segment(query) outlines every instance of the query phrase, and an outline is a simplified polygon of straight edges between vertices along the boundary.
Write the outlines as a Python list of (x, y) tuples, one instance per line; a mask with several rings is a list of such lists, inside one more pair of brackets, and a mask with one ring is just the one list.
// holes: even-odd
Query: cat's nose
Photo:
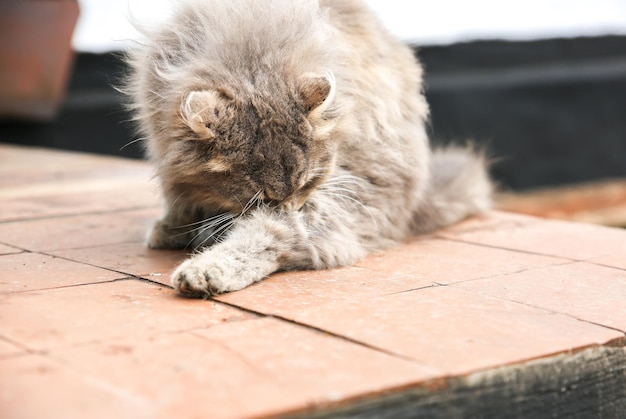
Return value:
[(279, 204), (280, 208), (286, 211), (297, 211), (301, 209), (307, 201), (308, 195), (300, 194), (295, 194), (289, 198)]
[(292, 196), (296, 192), (295, 187), (285, 184), (280, 185), (274, 185), (271, 187), (266, 188), (263, 192), (265, 199), (272, 201), (281, 202), (287, 199)]
[(275, 191), (265, 190), (261, 196), (261, 201), (262, 199), (263, 203), (271, 207), (275, 207), (279, 205), (282, 201), (284, 201), (286, 197), (284, 197), (280, 194), (277, 194)]

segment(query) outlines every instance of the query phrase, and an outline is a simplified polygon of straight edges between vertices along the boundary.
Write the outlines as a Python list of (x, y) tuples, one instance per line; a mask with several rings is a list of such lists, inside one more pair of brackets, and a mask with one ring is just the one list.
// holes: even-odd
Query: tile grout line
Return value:
[[(455, 286), (464, 282), (457, 282), (459, 283), (447, 284), (437, 284), (443, 287), (448, 287), (472, 294), (495, 300), (508, 302), (531, 308), (540, 310), (550, 314), (562, 315), (577, 321), (618, 332), (624, 335), (624, 336), (617, 339), (624, 341), (619, 345), (622, 347), (626, 347), (626, 330), (622, 330), (617, 328), (577, 317), (571, 314), (555, 310), (518, 300), (499, 297), (489, 294), (485, 294), (477, 291), (465, 289), (461, 287)], [(613, 342), (611, 341), (607, 343)]]
[[(482, 243), (473, 242), (465, 240), (452, 238), (444, 236), (436, 236), (437, 239), (445, 240), (460, 243), (482, 247), (515, 252), (537, 256), (549, 257), (561, 259), (569, 261), (571, 263), (589, 263), (598, 266), (626, 271), (626, 268), (594, 262), (594, 259), (583, 259), (545, 253), (534, 252), (525, 250), (486, 244)], [(545, 265), (548, 266), (558, 266), (558, 264), (553, 265)]]
[(601, 267), (614, 269), (626, 272), (626, 268), (619, 267), (615, 266), (608, 265), (600, 263), (593, 262), (593, 259), (589, 259), (589, 260), (580, 261), (586, 263), (587, 263), (592, 265)]
[[(73, 251), (87, 249), (96, 249), (102, 247), (106, 247), (118, 245), (139, 244), (143, 243), (141, 241), (133, 240), (124, 241), (105, 243), (81, 246), (71, 247), (65, 247), (50, 249), (27, 249), (17, 245), (4, 242), (0, 242), (0, 245), (4, 245), (16, 249), (16, 252), (4, 254), (11, 254), (27, 253), (40, 254), (56, 258), (63, 258), (67, 260), (71, 260), (49, 252), (58, 252)], [(0, 254), (1, 257), (3, 254)]]
[[(107, 247), (119, 245), (138, 244), (142, 244), (142, 242), (137, 240), (128, 240), (130, 241), (125, 241), (105, 243), (72, 247), (51, 249), (45, 250), (38, 250), (33, 252), (43, 253), (44, 252), (57, 252), (74, 251), (86, 249), (94, 249)], [(49, 256), (60, 257), (60, 256), (50, 254), (46, 254)]]
[(109, 280), (105, 280), (94, 282), (89, 282), (77, 284), (64, 285), (56, 286), (57, 287), (41, 288), (24, 290), (14, 291), (0, 292), (0, 295), (4, 295), (21, 294), (32, 292), (46, 291), (62, 289), (81, 287), (85, 286), (98, 285), (119, 282), (137, 279), (131, 276), (125, 276), (127, 277), (113, 279)]
[(311, 325), (277, 315), (264, 313), (253, 310), (234, 304), (214, 299), (213, 297), (208, 297), (207, 300), (220, 303), (232, 308), (235, 308), (240, 310), (257, 316), (261, 318), (272, 318), (319, 333), (350, 343), (390, 356), (423, 366), (432, 367), (417, 360), (402, 354), (393, 352), (346, 336)]
[(445, 283), (441, 282), (433, 282), (429, 285), (409, 289), (386, 294), (382, 294), (382, 296), (390, 296), (395, 295), (427, 289), (445, 286), (449, 286), (459, 284), (486, 279), (518, 274), (525, 272), (558, 266), (563, 266), (578, 263), (577, 261), (572, 261), (565, 259), (562, 262), (520, 269), (516, 271), (497, 273), (490, 275), (479, 277), (466, 279), (458, 281)]
[(15, 254), (28, 253), (32, 253), (34, 252), (16, 245), (3, 242), (0, 241), (0, 244), (9, 247), (13, 248), (17, 250), (17, 252), (13, 253), (7, 253), (10, 254)]
[(441, 287), (443, 284), (433, 282), (429, 285), (427, 285), (419, 287), (409, 289), (395, 292), (385, 294), (381, 294), (377, 296), (372, 297), (376, 298), (379, 296), (383, 297), (397, 295), (412, 292), (428, 289)]
[(567, 260), (571, 262), (586, 262), (586, 260), (578, 259), (565, 256), (561, 256), (547, 253), (542, 253), (525, 250), (499, 246), (483, 243), (479, 243), (465, 240), (461, 239), (453, 238), (442, 236), (437, 236), (437, 238), (449, 241), (471, 245), (487, 248), (509, 251), (526, 254), (537, 256), (549, 257)]
[(143, 277), (139, 275), (126, 272), (93, 264), (91, 263), (80, 261), (57, 255), (52, 254), (44, 252), (29, 252), (32, 253), (36, 253), (51, 257), (60, 259), (92, 267), (120, 274), (125, 276), (125, 278), (116, 279), (119, 280), (124, 280), (133, 279), (172, 289), (174, 288), (169, 285)]
[(4, 219), (0, 220), (0, 225), (5, 224), (15, 224), (23, 222), (27, 222), (40, 221), (50, 219), (59, 219), (83, 216), (113, 214), (142, 210), (152, 209), (159, 210), (159, 207), (150, 205), (152, 206), (139, 206), (109, 210), (91, 211), (75, 213), (63, 214), (57, 214), (28, 218), (24, 218)]
[(530, 267), (526, 268), (522, 268), (516, 271), (497, 273), (480, 277), (467, 279), (454, 282), (445, 283), (435, 282), (435, 284), (443, 286), (447, 286), (451, 285), (462, 284), (469, 282), (500, 277), (519, 274), (526, 272), (543, 269), (555, 267), (572, 265), (580, 262), (571, 260), (563, 259), (563, 261), (545, 265)]
[(27, 354), (34, 354), (38, 353), (37, 351), (21, 343), (10, 338), (3, 334), (0, 334), (0, 339), (1, 339), (15, 346), (23, 351)]
[[(7, 255), (30, 254), (37, 254), (67, 261), (115, 273), (122, 275), (124, 277), (111, 280), (100, 281), (91, 283), (76, 284), (63, 286), (40, 289), (37, 290), (46, 290), (81, 286), (106, 283), (125, 280), (136, 280), (172, 289), (174, 288), (170, 285), (164, 284), (138, 275), (101, 266), (86, 262), (76, 260), (46, 252), (47, 251), (33, 251), (17, 247), (22, 252), (13, 253)], [(10, 293), (17, 293), (34, 291), (36, 290), (28, 290), (24, 291), (15, 291)], [(5, 255), (0, 255), (1, 257)]]

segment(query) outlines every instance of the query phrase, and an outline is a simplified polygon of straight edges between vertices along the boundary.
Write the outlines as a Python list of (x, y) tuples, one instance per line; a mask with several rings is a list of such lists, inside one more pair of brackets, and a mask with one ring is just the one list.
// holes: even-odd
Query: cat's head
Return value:
[(168, 176), (167, 182), (181, 185), (190, 199), (233, 212), (240, 212), (255, 200), (287, 210), (301, 209), (311, 193), (326, 179), (334, 164), (335, 145), (329, 135), (333, 126), (332, 103), (335, 90), (335, 79), (330, 73), (325, 75), (307, 74), (299, 78), (293, 85), (270, 86), (249, 89), (248, 93), (222, 86), (208, 89), (196, 89), (185, 93), (180, 104), (179, 121), (181, 125), (175, 139), (169, 139), (177, 144), (169, 148), (165, 170), (161, 176)]

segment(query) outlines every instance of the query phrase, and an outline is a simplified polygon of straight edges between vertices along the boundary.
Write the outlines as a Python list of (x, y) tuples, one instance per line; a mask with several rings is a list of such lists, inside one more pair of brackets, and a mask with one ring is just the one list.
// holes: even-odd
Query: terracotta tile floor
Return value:
[(0, 145), (0, 417), (13, 418), (259, 417), (340, 405), (353, 399), (372, 397), (407, 388), (431, 387), (442, 380), (596, 346), (623, 344), (626, 327), (626, 231), (494, 212), (370, 257), (352, 267), (330, 271), (281, 273), (247, 289), (208, 301), (179, 298), (167, 283), (170, 272), (186, 255), (181, 251), (153, 251), (141, 244), (148, 224), (158, 215), (158, 198), (146, 163), (91, 155)]

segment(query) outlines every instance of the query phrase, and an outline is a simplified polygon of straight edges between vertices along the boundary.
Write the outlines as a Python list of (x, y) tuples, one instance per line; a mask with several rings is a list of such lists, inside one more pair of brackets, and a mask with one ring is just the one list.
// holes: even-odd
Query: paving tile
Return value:
[(0, 256), (0, 294), (6, 293), (37, 290), (84, 284), (103, 282), (109, 281), (123, 277), (121, 274), (98, 268), (41, 254), (24, 252), (24, 253), (6, 255)]
[(171, 289), (136, 280), (126, 280), (109, 283), (21, 293), (0, 294), (0, 334), (30, 349), (37, 350), (130, 336), (131, 337), (206, 327), (228, 321), (249, 319), (251, 315), (216, 303), (178, 297)]
[[(4, 255), (20, 253), (24, 251), (23, 250), (18, 248), (0, 243), (0, 256)], [(3, 238), (2, 234), (0, 232), (0, 240), (4, 239)], [(2, 226), (1, 224), (0, 227)]]
[(451, 375), (461, 375), (477, 370), (496, 367), (559, 353), (623, 338), (623, 333), (576, 320), (568, 316), (557, 314), (511, 302), (483, 296), (447, 286), (442, 286), (350, 303), (329, 301), (325, 305), (295, 310), (276, 310), (276, 315), (325, 330), (405, 356), (427, 365), (440, 369)]
[(131, 211), (110, 212), (98, 214), (51, 218), (0, 224), (0, 240), (30, 251), (45, 251), (99, 246), (103, 245), (133, 242), (143, 242), (149, 226), (159, 214), (159, 209), (144, 209)]
[(119, 244), (89, 248), (51, 251), (52, 254), (72, 260), (114, 270), (126, 274), (144, 278), (170, 286), (170, 273), (188, 256), (189, 252), (184, 250), (161, 250), (149, 249), (142, 243), (123, 243)]
[(532, 267), (553, 265), (569, 262), (565, 260), (437, 239), (418, 239), (369, 257), (353, 267), (324, 271), (312, 271), (292, 272), (276, 274), (246, 289), (237, 292), (216, 297), (218, 300), (263, 313), (271, 314), (319, 306), (329, 301), (350, 303), (381, 295), (390, 294), (431, 286), (437, 283), (445, 284), (519, 271)]
[(151, 404), (154, 417), (204, 417), (219, 418), (254, 417), (298, 410), (322, 403), (332, 403), (359, 395), (380, 393), (392, 388), (418, 384), (435, 376), (438, 371), (368, 349), (352, 343), (271, 318), (226, 324), (191, 333), (161, 335), (150, 339), (125, 339), (111, 343), (69, 348), (54, 352), (53, 356), (125, 393), (132, 394)]
[(626, 270), (626, 250), (621, 252), (617, 251), (611, 255), (602, 257), (592, 258), (587, 261), (593, 263), (600, 265), (617, 268), (624, 270)]
[(27, 195), (6, 198), (4, 191), (0, 190), (0, 200), (3, 200), (3, 210), (0, 216), (0, 221), (17, 221), (30, 219), (71, 215), (97, 212), (152, 207), (158, 207), (158, 197), (145, 180), (120, 179), (116, 181), (85, 181), (79, 184), (74, 184), (72, 190), (58, 190), (63, 185), (54, 184), (48, 185), (45, 193), (36, 194), (29, 190)]
[(580, 262), (557, 267), (546, 267), (513, 274), (467, 282), (456, 285), (460, 288), (482, 294), (519, 302), (573, 316), (580, 319), (626, 331), (626, 271)]
[[(9, 341), (0, 336), (0, 361), (4, 358), (11, 357), (18, 355), (22, 355), (28, 353), (24, 349)], [(0, 404), (1, 407), (1, 401)]]
[(105, 169), (114, 172), (119, 170), (138, 169), (145, 170), (147, 163), (138, 160), (100, 155), (89, 153), (33, 147), (27, 147), (5, 144), (0, 144), (0, 187), (15, 185), (20, 182), (25, 184), (52, 178), (63, 178), (68, 173), (76, 174), (83, 173), (100, 172)]
[[(529, 217), (523, 217), (517, 222), (494, 224), (494, 228), (484, 228), (472, 229), (462, 225), (457, 227), (442, 231), (439, 235), (443, 237), (504, 248), (536, 253), (575, 260), (592, 260), (626, 254), (626, 230), (586, 224), (554, 220), (545, 220)], [(492, 218), (502, 218), (502, 213), (495, 213)], [(480, 225), (479, 221), (474, 222)]]
[(295, 310), (323, 305), (330, 300), (337, 302), (342, 301), (346, 302), (363, 300), (383, 294), (390, 294), (416, 288), (432, 286), (431, 280), (407, 276), (386, 274), (357, 267), (348, 267), (339, 269), (316, 271), (302, 271), (278, 273), (260, 282), (240, 291), (217, 296), (215, 299), (239, 306), (251, 310), (270, 314), (279, 312), (283, 310)]
[(153, 410), (152, 406), (133, 394), (123, 392), (115, 388), (110, 388), (106, 382), (75, 372), (58, 362), (38, 355), (31, 355), (14, 358), (0, 359), (0, 411), (3, 417), (9, 419), (28, 419), (32, 418), (49, 419), (61, 418), (68, 419), (91, 418), (96, 419), (119, 418), (149, 418)]
[(567, 262), (567, 260), (523, 253), (438, 239), (418, 239), (369, 257), (356, 265), (372, 270), (378, 271), (387, 275), (407, 275), (437, 283), (450, 283), (517, 271), (531, 267), (551, 265)]
[[(268, 416), (401, 388), (439, 383), (441, 379), (624, 339), (626, 312), (621, 303), (626, 295), (626, 231), (555, 221), (494, 211), (370, 257), (355, 266), (335, 270), (281, 273), (243, 291), (216, 297), (226, 303), (181, 298), (168, 286), (127, 278), (136, 275), (168, 285), (170, 272), (185, 258), (188, 252), (149, 250), (142, 243), (148, 225), (158, 214), (156, 183), (149, 180), (153, 170), (142, 161), (0, 145), (0, 416), (14, 418), (153, 417), (218, 417)], [(261, 318), (247, 309), (270, 315)]]
[(92, 212), (158, 206), (158, 196), (155, 183), (150, 181), (153, 171), (147, 163), (137, 161), (78, 153), (52, 151), (41, 149), (32, 149), (0, 145), (0, 199), (3, 203), (3, 210), (0, 214), (0, 221), (11, 221)]
[(448, 235), (458, 235), (472, 233), (480, 231), (489, 231), (493, 230), (517, 228), (544, 221), (542, 218), (516, 213), (493, 210), (469, 218), (444, 229), (434, 233), (434, 235), (439, 236), (443, 234)]

